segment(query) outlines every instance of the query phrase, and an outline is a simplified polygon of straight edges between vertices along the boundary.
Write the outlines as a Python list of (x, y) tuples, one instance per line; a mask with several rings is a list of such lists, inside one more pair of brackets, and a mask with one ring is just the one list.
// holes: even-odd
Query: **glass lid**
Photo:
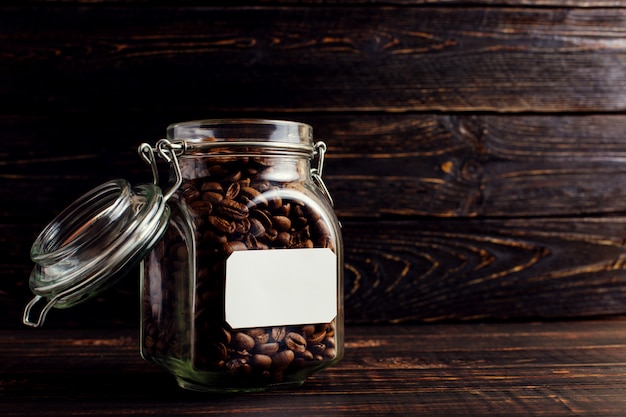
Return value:
[[(30, 255), (35, 264), (29, 279), (29, 286), (35, 297), (24, 307), (23, 324), (34, 327), (42, 325), (48, 312), (52, 307), (67, 308), (87, 300), (113, 284), (142, 259), (162, 237), (168, 225), (170, 210), (166, 202), (180, 185), (182, 180), (176, 154), (177, 150), (169, 141), (162, 139), (157, 144), (156, 149), (145, 143), (139, 147), (140, 156), (152, 167), (154, 182), (133, 187), (125, 179), (115, 179), (102, 184), (82, 196), (63, 211), (43, 229), (33, 244)], [(169, 191), (164, 194), (158, 184), (155, 152), (174, 167), (175, 180)], [(32, 311), (40, 301), (45, 303), (36, 314)], [(36, 320), (31, 320), (31, 313), (37, 316)]]
[[(35, 297), (28, 305), (24, 315), (24, 323), (36, 327), (42, 324), (50, 307), (66, 308), (85, 301), (116, 282), (131, 267), (141, 260), (161, 237), (166, 229), (169, 217), (169, 209), (165, 203), (160, 188), (154, 184), (143, 184), (133, 189), (126, 180), (116, 179), (102, 184), (79, 198), (44, 228), (33, 244), (31, 250), (31, 258), (36, 264), (30, 276), (29, 285)], [(39, 300), (46, 300), (46, 305), (39, 314), (39, 318), (34, 322), (29, 319), (31, 309)]]

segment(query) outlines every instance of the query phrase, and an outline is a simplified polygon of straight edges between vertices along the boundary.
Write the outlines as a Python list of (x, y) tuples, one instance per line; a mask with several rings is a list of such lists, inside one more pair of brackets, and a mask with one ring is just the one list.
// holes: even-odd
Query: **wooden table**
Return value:
[(212, 395), (183, 391), (175, 385), (173, 378), (140, 358), (136, 330), (0, 330), (0, 416), (59, 416), (238, 415), (327, 415), (520, 416), (543, 415), (622, 416), (626, 413), (626, 317), (602, 320), (535, 323), (393, 325), (347, 327), (346, 356), (340, 364), (311, 378), (299, 389), (254, 394)]

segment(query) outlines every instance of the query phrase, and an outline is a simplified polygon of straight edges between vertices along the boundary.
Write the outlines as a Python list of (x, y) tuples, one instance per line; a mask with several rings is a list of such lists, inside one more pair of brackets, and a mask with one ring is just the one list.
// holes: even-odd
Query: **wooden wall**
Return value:
[[(31, 296), (27, 283), (30, 268), (29, 247), (41, 228), (71, 201), (92, 187), (111, 178), (124, 177), (136, 183), (150, 181), (150, 171), (135, 154), (138, 143), (160, 139), (169, 123), (201, 118), (256, 117), (298, 120), (313, 124), (316, 136), (330, 146), (324, 175), (343, 225), (346, 256), (346, 318), (349, 323), (454, 320), (533, 320), (619, 314), (626, 313), (626, 113), (626, 1), (509, 0), (457, 1), (434, 0), (396, 1), (250, 1), (246, 2), (49, 0), (2, 2), (0, 15), (0, 328), (20, 327), (22, 308)], [(139, 306), (136, 275), (81, 307), (50, 313), (49, 327), (137, 326)]]

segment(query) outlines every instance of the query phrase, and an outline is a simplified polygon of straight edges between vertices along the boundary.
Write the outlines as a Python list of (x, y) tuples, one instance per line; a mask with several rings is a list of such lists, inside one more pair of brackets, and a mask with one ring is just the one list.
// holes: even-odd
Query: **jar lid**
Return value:
[[(31, 258), (36, 264), (30, 276), (29, 285), (36, 297), (25, 307), (23, 323), (38, 328), (42, 323), (51, 307), (64, 308), (83, 302), (114, 283), (131, 267), (141, 260), (162, 236), (167, 226), (170, 212), (160, 188), (155, 184), (143, 184), (133, 188), (125, 179), (115, 179), (102, 184), (85, 194), (69, 206), (44, 228), (33, 244), (31, 250)], [(41, 299), (47, 303), (41, 310), (36, 321), (30, 321), (30, 311)]]

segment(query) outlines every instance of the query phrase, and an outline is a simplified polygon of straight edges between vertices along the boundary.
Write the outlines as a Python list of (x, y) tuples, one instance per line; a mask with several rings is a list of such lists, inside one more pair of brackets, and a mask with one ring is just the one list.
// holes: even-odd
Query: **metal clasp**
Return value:
[(158, 186), (159, 178), (157, 163), (155, 155), (156, 154), (170, 164), (174, 171), (175, 176), (175, 180), (168, 191), (164, 195), (164, 201), (166, 202), (180, 186), (182, 183), (182, 174), (178, 160), (177, 153), (180, 155), (184, 152), (184, 146), (180, 143), (173, 143), (166, 139), (160, 139), (154, 148), (149, 143), (143, 143), (138, 147), (138, 152), (142, 159), (151, 166), (154, 184)]
[(30, 317), (31, 311), (40, 300), (43, 300), (43, 297), (37, 294), (26, 306), (24, 310), (23, 315), (22, 321), (25, 325), (36, 328), (42, 325), (45, 319), (47, 314), (51, 308), (55, 305), (57, 301), (69, 292), (68, 290), (57, 295), (52, 299), (47, 301), (46, 305), (39, 311), (36, 321), (32, 321)]
[(327, 198), (332, 206), (334, 206), (334, 202), (327, 187), (326, 186), (322, 178), (322, 173), (323, 171), (325, 154), (327, 150), (327, 145), (322, 141), (317, 141), (314, 146), (314, 151), (313, 155), (318, 157), (318, 163), (317, 167), (311, 169), (311, 176), (316, 184)]

